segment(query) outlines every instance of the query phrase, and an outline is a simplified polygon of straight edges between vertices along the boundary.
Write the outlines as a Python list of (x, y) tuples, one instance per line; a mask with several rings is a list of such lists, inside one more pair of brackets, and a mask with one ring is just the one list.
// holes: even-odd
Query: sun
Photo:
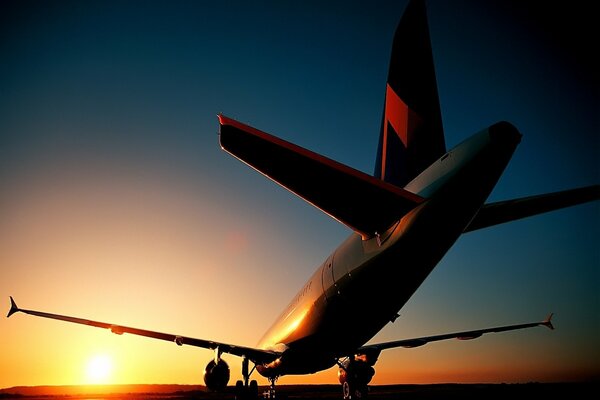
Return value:
[(96, 355), (89, 360), (87, 364), (86, 373), (88, 383), (98, 384), (107, 383), (111, 376), (113, 366), (112, 361), (110, 357), (106, 355)]

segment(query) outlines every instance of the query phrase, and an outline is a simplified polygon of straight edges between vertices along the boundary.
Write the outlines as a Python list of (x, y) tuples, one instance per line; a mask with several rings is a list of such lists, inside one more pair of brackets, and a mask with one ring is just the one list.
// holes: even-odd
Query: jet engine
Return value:
[(227, 385), (230, 378), (230, 370), (228, 364), (224, 360), (220, 359), (218, 361), (212, 360), (206, 365), (204, 372), (204, 381), (208, 389), (212, 391), (219, 391), (224, 389)]

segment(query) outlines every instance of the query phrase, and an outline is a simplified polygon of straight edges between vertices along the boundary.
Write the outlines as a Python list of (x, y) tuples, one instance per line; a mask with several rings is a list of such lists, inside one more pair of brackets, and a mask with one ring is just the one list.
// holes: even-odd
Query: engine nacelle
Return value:
[(230, 378), (230, 370), (228, 364), (224, 360), (220, 359), (216, 363), (215, 360), (211, 360), (207, 365), (204, 371), (203, 377), (207, 388), (212, 391), (219, 391), (224, 389), (227, 385)]

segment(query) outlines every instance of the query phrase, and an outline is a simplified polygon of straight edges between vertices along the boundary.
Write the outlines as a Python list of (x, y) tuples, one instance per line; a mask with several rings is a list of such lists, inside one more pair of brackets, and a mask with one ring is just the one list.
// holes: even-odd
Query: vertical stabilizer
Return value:
[(410, 1), (396, 30), (393, 43), (385, 95), (385, 101), (375, 171), (375, 176), (396, 186), (403, 187), (438, 158), (445, 153), (445, 144), (428, 25), (424, 0)]

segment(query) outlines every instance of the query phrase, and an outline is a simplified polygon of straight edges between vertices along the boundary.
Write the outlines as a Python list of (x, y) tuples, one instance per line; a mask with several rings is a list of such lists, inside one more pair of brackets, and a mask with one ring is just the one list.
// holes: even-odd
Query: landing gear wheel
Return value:
[(366, 386), (359, 386), (361, 387), (356, 387), (354, 391), (355, 397), (353, 398), (358, 399), (367, 399), (368, 395), (368, 387)]
[(258, 385), (256, 380), (252, 380), (250, 383), (249, 388), (249, 394), (252, 399), (258, 399)]
[(243, 382), (240, 380), (239, 379), (236, 383), (235, 390), (235, 400), (245, 400), (245, 390)]
[(258, 400), (258, 386), (256, 380), (249, 381), (249, 377), (254, 370), (254, 367), (250, 372), (249, 367), (249, 361), (247, 357), (243, 357), (242, 362), (242, 372), (243, 380), (237, 380), (235, 388), (235, 400)]
[(343, 394), (343, 399), (346, 400), (350, 400), (351, 398), (351, 392), (350, 385), (347, 381), (345, 382), (344, 382), (342, 386)]
[(368, 395), (368, 387), (360, 385), (352, 385), (347, 381), (342, 384), (343, 395), (343, 399), (346, 400), (367, 399)]
[(252, 380), (247, 388), (244, 384), (241, 380), (236, 382), (235, 393), (235, 400), (258, 400), (258, 386), (256, 380)]
[(368, 386), (349, 382), (346, 381), (342, 384), (343, 398), (345, 400), (368, 399)]

